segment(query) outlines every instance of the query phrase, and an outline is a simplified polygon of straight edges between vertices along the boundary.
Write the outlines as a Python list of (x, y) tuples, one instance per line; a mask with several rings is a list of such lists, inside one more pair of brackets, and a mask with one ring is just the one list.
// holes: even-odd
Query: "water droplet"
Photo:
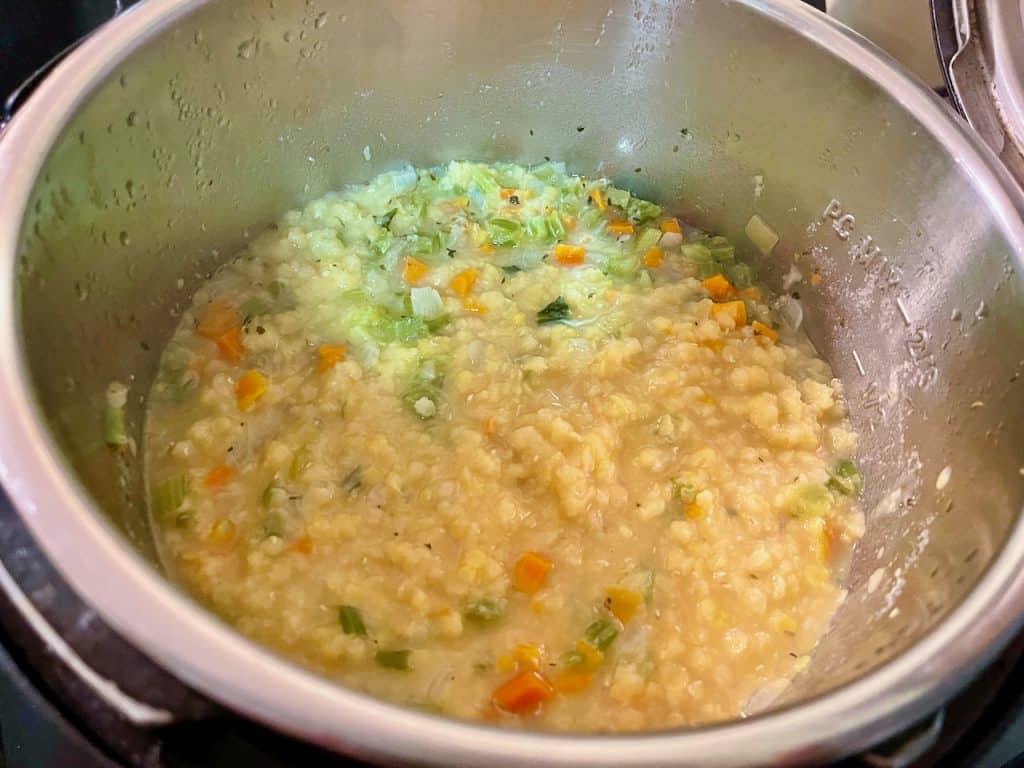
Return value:
[(194, 43), (199, 46), (203, 41), (203, 36), (201, 30), (197, 30), (194, 34)]
[(76, 280), (74, 284), (76, 295), (79, 301), (85, 301), (89, 295), (89, 290), (88, 285)]
[(122, 74), (119, 78), (119, 83), (120, 87), (125, 88), (127, 87), (127, 80), (126, 75)]
[(962, 311), (958, 308), (954, 308), (951, 313), (950, 318), (951, 321), (955, 322), (959, 321), (962, 317)]
[(126, 122), (129, 127), (133, 127), (137, 124), (138, 118), (137, 112), (133, 111), (128, 114), (126, 118)]
[(255, 45), (254, 41), (250, 39), (242, 42), (238, 47), (237, 56), (242, 59), (251, 59)]
[(977, 320), (981, 320), (985, 318), (988, 313), (988, 309), (986, 304), (984, 300), (981, 300), (975, 312), (975, 316)]
[(328, 12), (321, 12), (315, 19), (314, 24), (315, 28), (319, 29), (324, 27), (327, 22), (328, 18)]
[(294, 34), (290, 31), (285, 31), (283, 35), (283, 40), (287, 43), (291, 43), (294, 39)]
[(134, 182), (130, 179), (125, 182), (125, 189), (129, 197), (134, 197)]
[(119, 234), (119, 241), (121, 245), (127, 247), (130, 243), (130, 237), (126, 231), (122, 230)]

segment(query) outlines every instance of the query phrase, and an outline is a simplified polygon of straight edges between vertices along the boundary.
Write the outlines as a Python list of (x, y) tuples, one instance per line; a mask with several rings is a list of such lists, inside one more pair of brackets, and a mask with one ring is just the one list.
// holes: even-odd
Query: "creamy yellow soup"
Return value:
[(741, 715), (754, 695), (781, 689), (805, 664), (843, 596), (838, 563), (863, 531), (856, 501), (860, 483), (840, 385), (800, 331), (784, 325), (729, 242), (697, 232), (605, 180), (571, 176), (555, 162), (532, 168), (455, 162), (442, 169), (391, 172), (289, 213), (202, 286), (165, 351), (149, 401), (145, 453), (154, 528), (168, 568), (191, 592), (244, 633), (305, 666), (381, 698), (455, 717), (552, 730), (623, 731), (703, 723)]

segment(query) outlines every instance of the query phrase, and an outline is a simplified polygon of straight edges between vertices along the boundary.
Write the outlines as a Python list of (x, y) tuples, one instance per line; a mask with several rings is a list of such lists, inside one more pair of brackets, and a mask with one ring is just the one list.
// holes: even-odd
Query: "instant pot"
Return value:
[[(89, 36), (10, 103), (14, 117), (0, 135), (0, 307), (0, 478), (18, 511), (4, 510), (0, 552), (9, 684), (72, 732), (89, 732), (100, 753), (141, 765), (196, 764), (200, 759), (330, 761), (323, 749), (367, 761), (446, 765), (665, 765), (820, 764), (864, 752), (879, 765), (971, 753), (965, 739), (977, 715), (1014, 712), (1018, 630), (1024, 617), (1024, 465), (1022, 370), (1024, 366), (1024, 194), (1021, 189), (1021, 9), (1017, 3), (962, 0), (933, 3), (937, 44), (952, 99), (971, 124), (966, 125), (933, 93), (860, 37), (794, 0), (736, 0), (522, 3), (499, 10), (479, 3), (146, 0)], [(753, 212), (770, 222), (783, 239), (763, 273), (778, 287), (792, 264), (823, 275), (821, 286), (798, 288), (809, 335), (843, 381), (862, 443), (868, 528), (849, 573), (850, 595), (808, 669), (773, 710), (744, 720), (679, 731), (604, 737), (523, 733), (449, 721), (375, 701), (319, 678), (246, 641), (163, 577), (142, 513), (140, 470), (130, 451), (119, 465), (101, 442), (105, 385), (116, 378), (145, 393), (177, 313), (206, 273), (286, 208), (404, 162), (430, 166), (455, 157), (532, 161), (547, 155), (671, 205), (694, 224), (738, 238)], [(144, 403), (134, 398), (127, 419), (137, 437)]]

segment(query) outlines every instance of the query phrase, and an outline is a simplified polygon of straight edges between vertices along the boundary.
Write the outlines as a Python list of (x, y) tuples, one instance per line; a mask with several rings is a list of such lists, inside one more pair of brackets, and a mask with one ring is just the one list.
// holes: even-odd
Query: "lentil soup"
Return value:
[(696, 724), (739, 716), (754, 699), (779, 690), (804, 666), (843, 596), (840, 564), (864, 528), (856, 503), (860, 480), (852, 460), (856, 439), (847, 422), (840, 384), (800, 331), (782, 323), (775, 303), (726, 240), (696, 231), (606, 180), (575, 177), (555, 162), (532, 168), (454, 162), (442, 169), (390, 172), (290, 213), (203, 284), (167, 347), (149, 399), (145, 451), (154, 532), (171, 575), (245, 634), (308, 667), (375, 696), (453, 716), (542, 729), (620, 731)]

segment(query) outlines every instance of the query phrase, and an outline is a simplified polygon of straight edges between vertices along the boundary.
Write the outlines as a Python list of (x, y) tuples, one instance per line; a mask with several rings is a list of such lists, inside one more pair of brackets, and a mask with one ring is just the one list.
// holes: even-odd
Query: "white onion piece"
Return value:
[(803, 311), (801, 303), (799, 301), (788, 296), (780, 296), (777, 303), (779, 312), (783, 320), (791, 329), (796, 330), (800, 328), (803, 320)]
[(417, 287), (411, 289), (411, 302), (414, 315), (428, 320), (433, 319), (441, 315), (444, 311), (444, 304), (438, 292), (433, 287)]
[(745, 228), (745, 232), (748, 237), (759, 249), (766, 257), (772, 251), (779, 240), (778, 234), (758, 215), (754, 214), (747, 223)]
[(683, 241), (683, 237), (681, 233), (670, 232), (666, 232), (661, 235), (659, 243), (664, 248), (675, 248), (680, 246)]

